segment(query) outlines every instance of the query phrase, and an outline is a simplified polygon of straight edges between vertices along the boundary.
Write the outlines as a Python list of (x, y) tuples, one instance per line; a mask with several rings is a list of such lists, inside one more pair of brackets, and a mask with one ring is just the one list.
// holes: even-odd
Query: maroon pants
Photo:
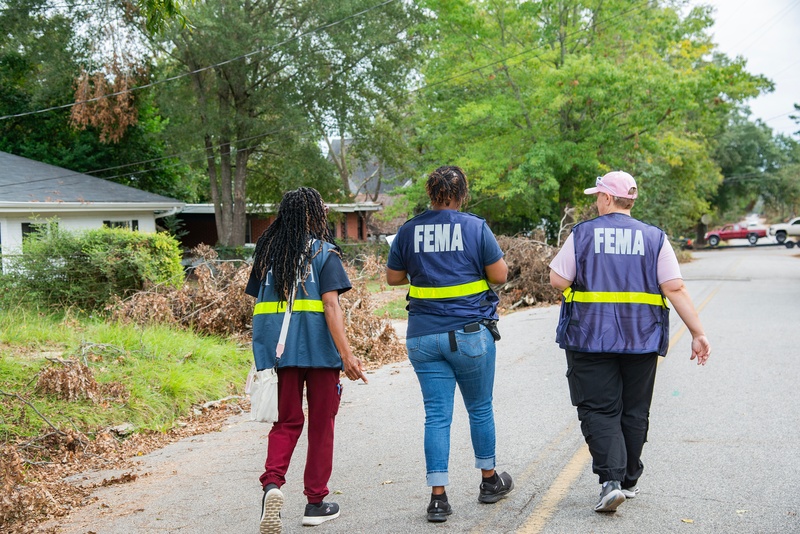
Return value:
[(335, 416), (338, 411), (341, 396), (340, 371), (336, 369), (287, 367), (278, 369), (278, 405), (279, 417), (269, 433), (265, 471), (260, 477), (262, 487), (274, 482), (280, 488), (285, 482), (285, 476), (296, 445), (302, 432), (305, 420), (303, 409), (303, 390), (305, 384), (308, 409), (308, 449), (304, 477), (305, 493), (309, 503), (319, 503), (329, 492), (327, 485), (332, 471)]

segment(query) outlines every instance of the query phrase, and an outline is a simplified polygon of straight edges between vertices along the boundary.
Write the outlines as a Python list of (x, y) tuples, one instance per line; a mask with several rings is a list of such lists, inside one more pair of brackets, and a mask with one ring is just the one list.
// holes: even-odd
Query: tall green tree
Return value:
[[(328, 149), (344, 192), (348, 195), (354, 166), (363, 161), (378, 161), (384, 166), (398, 171), (408, 166), (409, 148), (400, 132), (405, 128), (404, 119), (410, 96), (408, 82), (420, 65), (423, 39), (415, 30), (424, 19), (424, 14), (411, 3), (398, 1), (387, 2), (378, 9), (371, 10), (362, 17), (349, 17), (353, 13), (378, 5), (374, 0), (348, 0), (329, 4), (328, 17), (343, 21), (324, 33), (316, 40), (307, 42), (303, 54), (310, 69), (300, 78), (301, 88), (309, 118)], [(334, 151), (334, 137), (343, 140)]]
[(762, 122), (751, 122), (746, 113), (735, 113), (719, 137), (719, 141), (714, 153), (714, 158), (719, 166), (724, 179), (715, 196), (713, 203), (724, 219), (727, 213), (732, 213), (734, 217), (752, 209), (760, 197), (770, 189), (778, 171), (791, 161), (791, 145), (774, 136), (772, 129)]
[(546, 222), (553, 232), (564, 206), (585, 203), (582, 191), (598, 175), (621, 167), (636, 176), (642, 193), (636, 214), (668, 228), (682, 227), (704, 213), (721, 177), (712, 159), (713, 137), (734, 106), (770, 87), (768, 80), (747, 74), (743, 60), (731, 60), (716, 53), (707, 31), (713, 23), (708, 8), (695, 8), (682, 15), (687, 2), (664, 0), (633, 2), (625, 0), (544, 0), (540, 2), (452, 0), (430, 0), (425, 4), (437, 15), (429, 27), (433, 40), (432, 58), (423, 71), (426, 87), (420, 91), (419, 110), (421, 125), (417, 141), (421, 151), (430, 155), (431, 165), (438, 161), (458, 162), (472, 175), (473, 209), (494, 220), (499, 230), (514, 231)]
[[(371, 137), (375, 116), (386, 116), (398, 95), (404, 94), (410, 51), (406, 41), (415, 5), (400, 1), (377, 3), (366, 0), (345, 0), (334, 3), (322, 0), (253, 1), (205, 0), (184, 11), (193, 26), (166, 32), (160, 46), (168, 51), (173, 74), (189, 74), (170, 86), (169, 107), (173, 130), (205, 150), (210, 196), (215, 206), (218, 236), (222, 245), (239, 245), (245, 242), (246, 201), (273, 200), (292, 178), (291, 186), (323, 184), (329, 193), (334, 187), (340, 197), (350, 194), (340, 168), (341, 189), (329, 180), (336, 177), (318, 147), (319, 141), (332, 131), (359, 139)], [(250, 180), (251, 169), (259, 173), (257, 180)]]

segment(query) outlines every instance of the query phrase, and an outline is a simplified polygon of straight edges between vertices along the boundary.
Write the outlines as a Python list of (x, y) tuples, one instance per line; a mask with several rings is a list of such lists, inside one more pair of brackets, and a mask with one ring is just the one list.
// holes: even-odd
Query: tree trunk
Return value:
[(220, 145), (220, 201), (215, 204), (215, 215), (218, 221), (221, 221), (221, 231), (218, 235), (218, 243), (223, 246), (232, 246), (233, 212), (232, 177), (232, 172), (230, 148), (230, 142), (226, 139)]
[(208, 165), (208, 171), (211, 197), (215, 212), (215, 224), (218, 237), (224, 234), (222, 220), (219, 211), (219, 207), (221, 203), (218, 176), (216, 164), (216, 158), (213, 145), (210, 136), (206, 135), (204, 139), (206, 153)]
[[(246, 241), (247, 210), (246, 201), (246, 187), (247, 165), (250, 153), (249, 149), (243, 149), (236, 152), (236, 166), (234, 175), (233, 190), (233, 205), (231, 239), (230, 246), (243, 246)], [(251, 237), (255, 239), (256, 235)]]

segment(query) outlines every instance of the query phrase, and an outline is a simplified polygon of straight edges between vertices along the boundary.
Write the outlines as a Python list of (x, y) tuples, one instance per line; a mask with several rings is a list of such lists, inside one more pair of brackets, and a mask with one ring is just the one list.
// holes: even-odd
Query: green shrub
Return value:
[(388, 257), (389, 246), (384, 239), (378, 242), (358, 242), (338, 241), (337, 243), (342, 251), (342, 260), (350, 262), (355, 262), (358, 266), (366, 257), (373, 256), (380, 262), (385, 262)]
[(76, 233), (58, 229), (54, 224), (48, 230), (32, 234), (25, 239), (22, 255), (6, 258), (5, 273), (0, 280), (1, 297), (8, 302), (30, 302), (40, 306), (75, 307), (86, 310), (102, 309), (114, 295), (123, 296), (152, 284), (178, 286), (184, 281), (179, 244), (173, 237), (163, 234), (141, 233), (124, 229), (103, 228)]
[(252, 258), (255, 249), (251, 246), (228, 246), (218, 245), (213, 248), (216, 252), (220, 260), (248, 260)]

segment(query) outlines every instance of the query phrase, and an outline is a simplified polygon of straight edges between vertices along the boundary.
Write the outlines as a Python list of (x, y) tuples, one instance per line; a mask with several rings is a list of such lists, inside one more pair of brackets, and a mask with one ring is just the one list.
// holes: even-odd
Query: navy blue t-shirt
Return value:
[[(341, 295), (352, 288), (351, 282), (345, 271), (340, 258), (335, 254), (331, 254), (331, 256), (325, 263), (319, 274), (320, 294), (336, 290)], [(260, 285), (263, 281), (258, 278), (254, 270), (251, 270), (250, 276), (245, 291), (246, 294), (254, 297), (258, 296)]]
[[(423, 274), (414, 271), (419, 262), (413, 262), (403, 257), (403, 249), (414, 251), (415, 247), (408, 244), (414, 240), (418, 240), (425, 237), (416, 235), (414, 228), (423, 222), (429, 224), (466, 222), (467, 218), (480, 223), (480, 245), (473, 249), (466, 248), (448, 265), (440, 272), (425, 271), (424, 278), (434, 280), (448, 280), (463, 277), (462, 283), (485, 278), (484, 267), (492, 264), (503, 258), (504, 254), (485, 221), (472, 214), (459, 212), (452, 210), (430, 210), (408, 221), (399, 231), (390, 249), (387, 267), (397, 271), (407, 271), (413, 283), (416, 277)], [(444, 305), (435, 313), (417, 313), (409, 306), (407, 338), (425, 335), (447, 332), (462, 328), (465, 324), (477, 319), (496, 319), (496, 295), (489, 289), (488, 293), (493, 304), (455, 313)], [(465, 236), (464, 244), (472, 241)], [(447, 281), (441, 285), (453, 285)], [(427, 268), (431, 269), (431, 263), (427, 263)], [(424, 247), (419, 246), (420, 253)], [(445, 254), (455, 254), (453, 251)]]

